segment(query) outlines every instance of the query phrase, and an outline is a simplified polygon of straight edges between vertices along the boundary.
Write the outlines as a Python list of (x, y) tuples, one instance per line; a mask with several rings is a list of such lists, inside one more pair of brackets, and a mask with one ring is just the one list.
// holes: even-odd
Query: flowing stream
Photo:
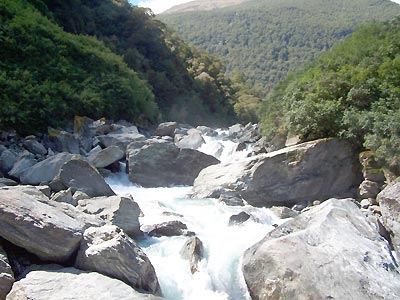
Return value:
[[(140, 220), (142, 226), (162, 223), (166, 221), (179, 220), (186, 224), (189, 230), (195, 232), (197, 237), (202, 241), (204, 248), (203, 258), (199, 264), (198, 272), (192, 274), (187, 260), (181, 258), (180, 251), (188, 238), (184, 236), (155, 238), (147, 237), (138, 243), (148, 256), (155, 268), (162, 290), (163, 296), (168, 300), (241, 300), (250, 299), (241, 269), (241, 262), (244, 251), (261, 239), (273, 228), (272, 224), (278, 224), (282, 222), (278, 219), (267, 209), (248, 206), (240, 207), (228, 206), (215, 199), (191, 199), (187, 197), (192, 187), (146, 188), (136, 186), (128, 181), (127, 174), (121, 173), (108, 178), (107, 181), (117, 194), (122, 195), (131, 194), (142, 210), (144, 215)], [(224, 139), (225, 132), (219, 130), (219, 135), (215, 137), (204, 137), (206, 142), (199, 150), (208, 154), (213, 155), (224, 162), (243, 159), (251, 150), (249, 146), (242, 151), (236, 152), (237, 143)], [(243, 211), (249, 213), (252, 217), (241, 225), (229, 226), (229, 217)]]

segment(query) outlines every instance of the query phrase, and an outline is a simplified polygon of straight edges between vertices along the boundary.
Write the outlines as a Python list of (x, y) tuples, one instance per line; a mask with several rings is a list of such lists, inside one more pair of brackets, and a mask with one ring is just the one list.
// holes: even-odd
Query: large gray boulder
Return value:
[(400, 177), (389, 185), (381, 192), (377, 195), (377, 200), (381, 208), (382, 218), (384, 225), (390, 232), (393, 244), (398, 253), (400, 253)]
[(129, 236), (133, 237), (142, 235), (140, 228), (139, 218), (141, 211), (138, 205), (131, 197), (112, 196), (110, 197), (98, 197), (89, 199), (79, 200), (77, 208), (84, 213), (95, 215), (110, 224), (115, 225), (124, 230)]
[(202, 136), (199, 132), (191, 132), (191, 133), (185, 136), (176, 143), (176, 144), (179, 148), (192, 149), (196, 150), (197, 149), (201, 147), (205, 142), (204, 138)]
[(174, 137), (175, 133), (175, 131), (178, 127), (180, 125), (176, 122), (163, 122), (165, 123), (160, 123), (154, 133), (154, 136), (167, 136)]
[(86, 272), (72, 268), (63, 268), (59, 266), (45, 266), (47, 269), (42, 268), (38, 270), (33, 270), (27, 274), (24, 278), (14, 284), (10, 293), (7, 297), (6, 300), (59, 300), (63, 299), (74, 300), (87, 300), (91, 299), (102, 300), (162, 300), (162, 298), (148, 294), (139, 293), (123, 282), (94, 272)]
[(17, 161), (14, 165), (12, 169), (8, 172), (9, 176), (19, 180), (23, 173), (28, 169), (36, 164), (37, 162), (35, 159), (27, 157), (23, 157), (23, 158)]
[(7, 295), (10, 291), (14, 282), (15, 281), (13, 272), (10, 265), (8, 261), (7, 255), (3, 249), (0, 243), (0, 300), (5, 300)]
[(80, 191), (85, 193), (91, 197), (107, 196), (111, 196), (116, 195), (105, 181), (96, 168), (95, 168), (85, 160), (78, 158), (74, 158), (65, 163), (61, 168), (58, 176), (63, 185), (68, 188), (71, 188), (73, 193)]
[(243, 260), (243, 273), (252, 299), (263, 300), (298, 300), (321, 299), (359, 300), (373, 300), (380, 299), (391, 300), (400, 299), (400, 276), (386, 241), (378, 233), (375, 226), (370, 223), (354, 203), (349, 200), (343, 200), (331, 199), (305, 213), (283, 224), (272, 231), (262, 240), (245, 252)]
[(0, 236), (12, 243), (23, 248), (36, 255), (41, 259), (58, 262), (66, 262), (70, 257), (80, 245), (84, 224), (68, 215), (61, 210), (47, 204), (48, 198), (41, 192), (34, 187), (30, 186), (17, 186), (15, 187), (6, 187), (0, 188)]
[(194, 180), (202, 169), (208, 166), (219, 163), (217, 159), (213, 157), (192, 149), (180, 149), (172, 142), (161, 139), (150, 139), (140, 145), (133, 143), (128, 146), (127, 155), (129, 170), (129, 179), (134, 183), (140, 184), (145, 187), (157, 187), (175, 185), (192, 185)]
[(358, 165), (351, 147), (344, 141), (333, 139), (322, 139), (297, 145), (266, 154), (262, 154), (239, 162), (226, 163), (209, 167), (201, 171), (194, 183), (193, 197), (210, 197), (217, 198), (225, 192), (234, 191), (251, 205), (256, 206), (288, 206), (306, 201), (321, 200), (336, 196), (353, 196), (361, 180), (361, 175), (357, 169)]
[(20, 178), (22, 184), (38, 185), (41, 183), (47, 183), (53, 180), (58, 174), (62, 165), (73, 158), (75, 155), (68, 153), (60, 153), (50, 157), (40, 162), (25, 170), (22, 174)]
[(134, 241), (130, 238), (119, 228), (113, 225), (106, 225), (99, 228), (90, 228), (85, 231), (81, 245), (75, 264), (77, 268), (89, 271), (95, 271), (100, 273), (123, 281), (138, 290), (150, 292), (157, 295), (162, 294), (154, 268), (145, 253), (138, 247)]
[(203, 244), (201, 240), (197, 237), (193, 236), (188, 239), (183, 246), (180, 252), (181, 257), (189, 261), (189, 266), (192, 274), (193, 274), (198, 271), (198, 265), (201, 260), (203, 257)]
[(110, 134), (106, 135), (98, 136), (97, 137), (100, 142), (104, 147), (117, 146), (123, 151), (126, 151), (127, 146), (131, 143), (135, 141), (145, 140), (145, 139), (144, 135), (137, 133), (121, 133), (119, 134)]
[(13, 152), (7, 149), (1, 153), (0, 158), (0, 171), (1, 171), (5, 174), (9, 172), (17, 161), (17, 155)]
[(97, 168), (104, 168), (120, 160), (125, 157), (125, 152), (119, 147), (115, 145), (106, 148), (96, 153), (94, 153), (88, 156), (88, 160), (91, 164)]

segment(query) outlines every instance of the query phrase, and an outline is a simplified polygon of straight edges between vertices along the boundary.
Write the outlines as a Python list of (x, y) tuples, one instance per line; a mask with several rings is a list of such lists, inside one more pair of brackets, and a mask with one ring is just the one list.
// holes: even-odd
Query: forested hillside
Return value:
[(213, 54), (221, 56), (226, 64), (228, 72), (240, 71), (245, 73), (248, 83), (259, 90), (265, 95), (281, 80), (290, 72), (298, 70), (327, 50), (336, 42), (351, 34), (360, 23), (370, 22), (374, 20), (388, 20), (400, 14), (400, 6), (388, 0), (334, 0), (330, 1), (322, 0), (255, 0), (236, 6), (210, 11), (204, 11), (159, 15), (161, 19), (183, 36), (186, 41), (202, 48)]
[(250, 1), (252, 0), (194, 0), (196, 1), (192, 1), (178, 5), (172, 7), (164, 12), (162, 13), (166, 14), (169, 13), (186, 12), (190, 11), (211, 10), (226, 7), (240, 4), (244, 2)]
[(242, 83), (233, 83), (224, 76), (224, 69), (218, 60), (187, 45), (179, 38), (167, 30), (164, 24), (154, 18), (151, 12), (145, 9), (132, 6), (125, 0), (77, 0), (73, 1), (43, 0), (3, 0), (0, 5), (1, 96), (0, 118), (1, 128), (17, 128), (21, 130), (31, 131), (61, 124), (76, 114), (87, 115), (94, 118), (103, 117), (118, 119), (122, 118), (145, 124), (168, 119), (194, 124), (203, 123), (218, 125), (233, 121), (236, 117), (232, 106), (242, 94)]
[(266, 134), (271, 137), (278, 134), (300, 135), (305, 141), (325, 137), (343, 137), (352, 140), (354, 144), (376, 151), (379, 158), (399, 171), (400, 151), (400, 18), (390, 22), (373, 24), (363, 27), (324, 55), (304, 71), (294, 74), (281, 83), (264, 104), (262, 117)]

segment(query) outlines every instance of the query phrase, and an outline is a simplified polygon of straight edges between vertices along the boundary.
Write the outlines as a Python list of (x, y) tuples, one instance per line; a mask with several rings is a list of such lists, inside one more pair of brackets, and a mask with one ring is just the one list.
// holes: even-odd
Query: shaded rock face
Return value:
[(243, 260), (243, 273), (252, 298), (259, 300), (293, 300), (326, 299), (357, 300), (380, 299), (391, 300), (400, 299), (400, 275), (397, 271), (387, 243), (367, 220), (355, 204), (348, 200), (331, 199), (319, 205), (278, 227), (267, 235), (264, 239), (246, 251)]
[(47, 154), (47, 151), (45, 147), (35, 139), (26, 139), (23, 144), (25, 148), (29, 151), (34, 154), (42, 155), (42, 156)]
[(19, 180), (23, 173), (28, 169), (36, 164), (37, 162), (35, 159), (27, 157), (24, 157), (16, 162), (11, 170), (8, 172), (9, 176)]
[(59, 176), (60, 180), (65, 187), (71, 188), (73, 193), (77, 191), (80, 191), (85, 193), (91, 197), (107, 196), (111, 196), (115, 195), (115, 194), (97, 170), (87, 162), (78, 158), (76, 158), (69, 161), (62, 166), (60, 170)]
[(73, 158), (74, 156), (73, 154), (65, 153), (61, 153), (54, 156), (48, 158), (36, 164), (29, 168), (24, 171), (20, 178), (22, 184), (26, 184), (37, 185), (44, 182), (49, 182), (53, 180), (58, 174), (62, 165)]
[(23, 248), (36, 255), (41, 259), (58, 262), (66, 262), (79, 246), (83, 230), (83, 224), (56, 208), (46, 204), (48, 198), (34, 187), (28, 186), (17, 186), (15, 187), (6, 187), (0, 188), (0, 236), (12, 243)]
[(0, 244), (0, 300), (5, 300), (7, 295), (11, 289), (14, 282), (15, 281), (13, 272), (10, 265), (9, 264), (8, 260), (7, 255), (3, 249)]
[(137, 203), (132, 198), (116, 196), (112, 196), (110, 197), (102, 197), (80, 200), (77, 208), (83, 212), (88, 214), (92, 214), (97, 216), (109, 223), (117, 226), (124, 230), (125, 233), (132, 237), (143, 235), (140, 229), (139, 216), (141, 215), (141, 211)]
[(17, 156), (11, 151), (7, 149), (3, 151), (0, 156), (0, 169), (4, 174), (8, 173), (12, 169), (14, 165), (17, 161)]
[(53, 300), (57, 299), (80, 300), (85, 299), (108, 300), (162, 300), (162, 298), (147, 294), (139, 293), (123, 282), (94, 272), (86, 272), (72, 268), (63, 268), (59, 266), (45, 266), (45, 268), (31, 271), (22, 279), (14, 284), (12, 290), (6, 299), (9, 300)]
[(193, 197), (210, 197), (217, 198), (226, 191), (234, 191), (251, 205), (256, 206), (289, 206), (306, 201), (321, 200), (336, 196), (354, 196), (353, 188), (359, 185), (361, 181), (357, 162), (349, 144), (344, 141), (333, 139), (323, 139), (286, 148), (273, 152), (252, 157), (244, 161), (215, 165), (202, 170), (194, 182)]
[(137, 246), (135, 242), (126, 235), (122, 230), (115, 226), (111, 225), (106, 225), (99, 228), (90, 228), (85, 231), (79, 252), (75, 264), (77, 268), (89, 271), (95, 271), (100, 273), (123, 281), (136, 289), (145, 291), (160, 295), (161, 291), (154, 268), (144, 252)]
[(230, 217), (229, 222), (229, 226), (239, 225), (247, 221), (251, 217), (248, 213), (244, 212), (240, 212), (239, 214), (233, 215)]
[(190, 149), (180, 149), (171, 142), (160, 139), (151, 139), (141, 143), (133, 143), (128, 146), (127, 153), (129, 175), (129, 179), (134, 183), (140, 184), (145, 187), (157, 187), (175, 185), (192, 185), (194, 180), (202, 169), (213, 164), (220, 163), (217, 159), (212, 156)]
[(99, 168), (103, 168), (108, 166), (116, 162), (125, 157), (125, 152), (120, 149), (120, 147), (114, 145), (100, 151), (89, 156), (88, 159), (89, 161), (94, 167)]
[(187, 225), (179, 221), (168, 221), (170, 222), (165, 222), (160, 224), (152, 225), (145, 228), (144, 229), (148, 234), (150, 236), (159, 237), (166, 236), (170, 237), (173, 236), (188, 235), (192, 235), (195, 233), (188, 231)]
[(380, 206), (382, 215), (383, 224), (390, 232), (391, 237), (393, 245), (398, 253), (400, 254), (400, 177), (391, 184), (385, 188), (382, 192), (378, 194), (377, 200)]
[(100, 142), (104, 147), (117, 146), (123, 151), (125, 152), (128, 145), (133, 142), (136, 141), (145, 140), (145, 138), (142, 134), (134, 133), (122, 133), (120, 134), (110, 134), (101, 136), (97, 136), (97, 137)]
[(197, 237), (190, 237), (185, 243), (180, 251), (181, 257), (189, 261), (189, 264), (192, 275), (193, 274), (198, 271), (198, 264), (203, 257), (203, 244), (199, 238)]

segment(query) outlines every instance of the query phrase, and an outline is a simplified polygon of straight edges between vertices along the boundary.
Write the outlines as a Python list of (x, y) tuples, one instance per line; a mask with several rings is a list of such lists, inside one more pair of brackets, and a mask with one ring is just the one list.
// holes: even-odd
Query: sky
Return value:
[[(191, 1), (193, 0), (130, 0), (131, 3), (139, 6), (151, 8), (154, 13), (157, 14), (162, 12), (176, 5), (186, 3)], [(399, 4), (400, 4), (400, 0), (390, 0)]]

